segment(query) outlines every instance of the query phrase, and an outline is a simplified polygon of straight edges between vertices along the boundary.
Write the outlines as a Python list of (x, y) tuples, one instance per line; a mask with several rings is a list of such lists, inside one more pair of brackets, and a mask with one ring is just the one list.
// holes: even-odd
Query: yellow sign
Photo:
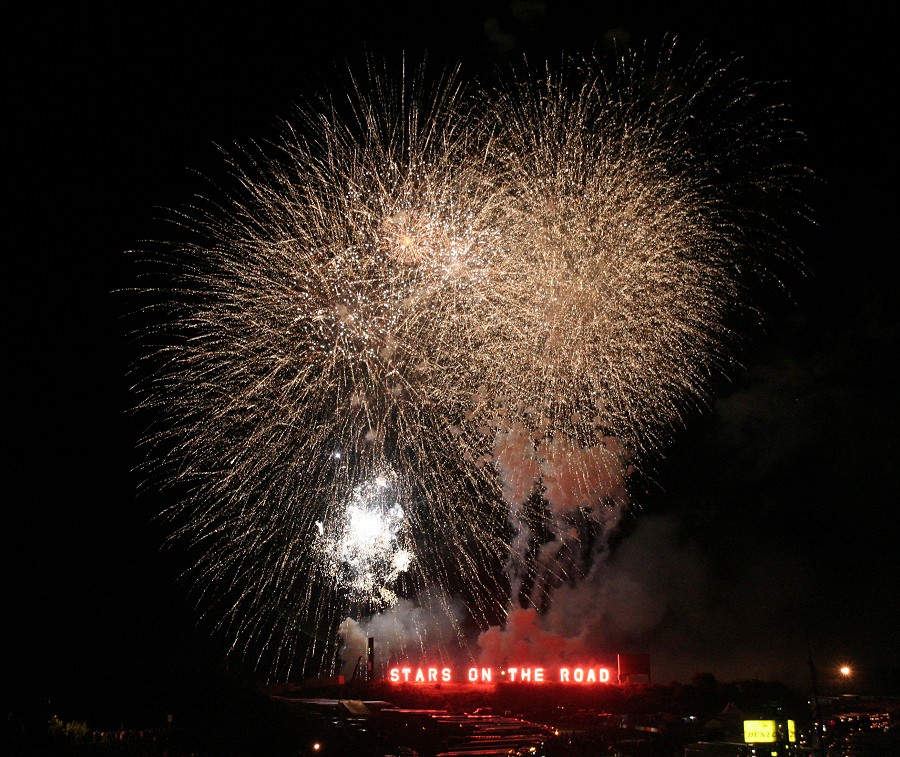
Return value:
[(776, 721), (772, 720), (746, 720), (743, 722), (744, 730), (744, 741), (748, 743), (771, 743), (776, 741)]
[(796, 742), (796, 730), (795, 723), (792, 719), (787, 721), (788, 727), (788, 739), (790, 743)]

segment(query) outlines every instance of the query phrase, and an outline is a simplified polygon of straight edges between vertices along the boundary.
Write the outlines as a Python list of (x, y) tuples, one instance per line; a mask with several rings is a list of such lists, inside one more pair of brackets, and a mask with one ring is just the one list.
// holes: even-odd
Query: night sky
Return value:
[(3, 677), (8, 687), (65, 702), (106, 701), (153, 692), (189, 698), (207, 672), (223, 668), (226, 651), (195, 614), (178, 579), (179, 557), (159, 550), (166, 529), (153, 520), (160, 500), (137, 494), (139, 424), (130, 414), (128, 365), (135, 356), (122, 317), (128, 306), (118, 291), (135, 283), (126, 252), (163, 233), (158, 208), (183, 206), (198, 183), (190, 171), (225, 176), (215, 147), (273, 136), (275, 121), (367, 52), (396, 62), (404, 49), (414, 61), (425, 51), (436, 66), (461, 62), (464, 76), (488, 78), (495, 66), (527, 55), (531, 61), (600, 49), (610, 37), (656, 43), (673, 33), (687, 50), (701, 43), (715, 56), (741, 55), (756, 78), (785, 81), (784, 94), (809, 142), (800, 157), (819, 177), (807, 193), (819, 225), (799, 231), (807, 274), (788, 274), (789, 296), (773, 296), (765, 329), (756, 329), (735, 357), (741, 363), (680, 432), (640, 492), (613, 561), (622, 596), (622, 640), (652, 654), (656, 681), (685, 680), (702, 669), (726, 680), (761, 677), (805, 686), (810, 653), (826, 690), (840, 661), (854, 665), (857, 689), (900, 695), (897, 514), (898, 426), (896, 272), (895, 26), (875, 4), (847, 4), (840, 13), (787, 11), (788, 4), (734, 3), (713, 10), (675, 3), (664, 14), (637, 4), (625, 10), (601, 3), (490, 2), (436, 5), (398, 3), (362, 12), (331, 2), (287, 12), (166, 10), (157, 5), (16, 13), (4, 22), (7, 194), (7, 332), (12, 344), (6, 365), (8, 489), (2, 533), (4, 611)]

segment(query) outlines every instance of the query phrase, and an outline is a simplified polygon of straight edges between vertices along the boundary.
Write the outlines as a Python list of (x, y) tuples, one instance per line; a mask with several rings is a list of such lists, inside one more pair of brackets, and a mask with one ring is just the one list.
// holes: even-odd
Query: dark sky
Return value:
[[(486, 76), (496, 64), (527, 54), (533, 60), (599, 48), (611, 34), (658, 43), (669, 32), (688, 47), (703, 43), (715, 55), (741, 54), (758, 78), (783, 80), (799, 126), (810, 136), (806, 160), (821, 180), (809, 193), (820, 225), (803, 236), (809, 275), (789, 280), (791, 298), (774, 302), (769, 323), (737, 357), (743, 364), (679, 436), (655, 469), (655, 485), (634, 497), (639, 506), (618, 557), (619, 575), (642, 584), (655, 631), (641, 638), (664, 679), (706, 669), (722, 677), (779, 677), (770, 661), (786, 659), (784, 677), (797, 679), (810, 650), (824, 678), (844, 659), (857, 664), (859, 687), (897, 686), (900, 664), (895, 473), (898, 468), (895, 363), (897, 345), (895, 199), (895, 26), (875, 4), (850, 4), (838, 13), (786, 11), (787, 4), (731, 3), (714, 10), (676, 3), (663, 13), (632, 3), (623, 11), (602, 3), (400, 4), (361, 12), (332, 3), (288, 11), (190, 11), (126, 5), (15, 15), (4, 22), (6, 124), (8, 334), (14, 348), (6, 362), (9, 485), (2, 536), (6, 679), (64, 701), (138, 690), (190, 689), (196, 670), (220, 666), (225, 652), (197, 621), (175, 578), (178, 562), (158, 550), (163, 531), (152, 523), (154, 499), (136, 497), (136, 423), (127, 416), (129, 352), (117, 289), (131, 285), (125, 252), (158, 231), (156, 208), (186, 202), (191, 168), (212, 174), (221, 168), (214, 146), (270, 136), (274, 122), (348, 60), (428, 52), (435, 64), (462, 62), (464, 72)], [(691, 591), (660, 576), (692, 574)]]

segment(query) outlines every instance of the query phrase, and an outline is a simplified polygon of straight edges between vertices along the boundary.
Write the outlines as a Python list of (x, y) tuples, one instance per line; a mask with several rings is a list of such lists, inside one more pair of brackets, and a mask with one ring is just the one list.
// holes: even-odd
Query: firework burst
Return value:
[[(502, 613), (508, 592), (540, 608), (557, 583), (586, 575), (628, 500), (625, 483), (635, 456), (653, 450), (726, 363), (727, 318), (741, 291), (742, 268), (762, 258), (748, 255), (746, 219), (755, 209), (748, 195), (776, 196), (791, 184), (766, 157), (770, 143), (786, 134), (776, 112), (758, 108), (749, 85), (722, 86), (723, 69), (695, 61), (686, 69), (647, 68), (629, 57), (610, 78), (592, 61), (566, 64), (557, 72), (519, 74), (494, 93), (467, 94), (453, 75), (428, 88), (423, 74), (394, 83), (374, 72), (352, 82), (341, 106), (326, 98), (299, 112), (275, 147), (228, 156), (237, 188), (221, 203), (204, 202), (183, 217), (198, 241), (150, 256), (165, 286), (144, 288), (156, 300), (143, 339), (151, 348), (141, 368), (140, 407), (164, 418), (148, 435), (151, 473), (176, 486), (175, 536), (196, 548), (195, 578), (208, 611), (217, 613), (238, 647), (270, 650), (277, 675), (286, 675), (296, 656), (322, 670), (333, 666), (336, 650), (329, 640), (345, 617), (381, 611), (403, 596), (461, 597), (479, 624)], [(782, 249), (777, 227), (756, 213), (753, 226), (772, 229), (770, 249)], [(537, 517), (526, 512), (527, 501), (543, 501)]]
[(483, 385), (483, 409), (501, 419), (513, 418), (543, 435), (547, 428), (590, 440), (599, 428), (639, 451), (653, 450), (666, 441), (666, 430), (679, 426), (685, 410), (703, 399), (711, 378), (728, 368), (731, 317), (754, 306), (747, 296), (750, 271), (762, 275), (775, 257), (791, 253), (772, 211), (795, 184), (795, 168), (778, 164), (788, 132), (781, 106), (762, 106), (758, 86), (734, 78), (728, 68), (699, 56), (686, 67), (673, 68), (671, 49), (653, 65), (634, 55), (621, 59), (611, 76), (594, 60), (571, 62), (554, 71), (518, 73), (493, 99), (491, 114), (495, 183), (501, 195), (503, 244), (493, 262), (495, 294), (482, 317), (492, 328), (487, 349), (473, 354)]
[[(469, 591), (471, 606), (499, 601), (479, 568), (502, 553), (502, 516), (483, 506), (494, 486), (487, 468), (465, 465), (466, 443), (450, 420), (470, 397), (447, 380), (447, 364), (460, 361), (459, 333), (487, 262), (485, 250), (492, 235), (480, 221), (492, 199), (474, 163), (462, 94), (451, 77), (425, 97), (420, 80), (402, 81), (394, 90), (377, 77), (353, 84), (346, 114), (325, 100), (299, 115), (300, 127), (287, 127), (275, 157), (246, 152), (228, 160), (241, 191), (222, 204), (191, 212), (187, 224), (201, 237), (196, 244), (167, 249), (159, 258), (173, 266), (176, 285), (160, 292), (162, 313), (144, 337), (157, 344), (141, 405), (169, 419), (152, 436), (154, 468), (186, 494), (170, 512), (178, 527), (175, 537), (196, 546), (196, 578), (209, 612), (219, 612), (238, 645), (261, 637), (279, 650), (306, 646), (328, 666), (336, 651), (306, 644), (302, 636), (329, 636), (348, 612), (366, 613), (432, 585), (453, 593), (478, 584), (483, 590)], [(388, 480), (394, 501), (380, 504), (371, 487)]]
[(592, 571), (628, 501), (625, 483), (636, 462), (662, 448), (687, 411), (703, 401), (713, 378), (730, 368), (729, 350), (737, 337), (730, 325), (756, 313), (751, 291), (754, 278), (773, 277), (773, 261), (794, 256), (778, 219), (789, 209), (805, 212), (795, 193), (803, 171), (783, 160), (785, 144), (799, 136), (791, 130), (782, 106), (763, 103), (762, 86), (736, 78), (731, 68), (697, 54), (686, 66), (676, 66), (673, 47), (654, 62), (633, 54), (618, 60), (611, 73), (595, 60), (571, 60), (554, 70), (516, 72), (494, 93), (485, 123), (491, 134), (491, 181), (501, 199), (493, 222), (502, 239), (492, 260), (492, 294), (479, 299), (479, 322), (487, 325), (482, 349), (473, 351), (468, 361), (479, 381), (475, 405), (463, 422), (474, 448), (485, 448), (500, 473), (515, 535), (507, 568), (514, 602), (545, 609), (554, 586), (586, 577)]

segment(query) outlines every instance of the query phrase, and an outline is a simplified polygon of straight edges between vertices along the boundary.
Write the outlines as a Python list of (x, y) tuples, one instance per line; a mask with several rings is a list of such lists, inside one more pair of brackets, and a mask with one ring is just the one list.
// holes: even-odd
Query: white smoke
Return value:
[[(629, 500), (626, 481), (631, 472), (627, 454), (615, 438), (601, 437), (595, 445), (582, 446), (562, 434), (549, 439), (529, 432), (520, 424), (514, 424), (510, 429), (496, 433), (494, 441), (494, 463), (501, 480), (513, 536), (506, 570), (510, 585), (510, 596), (514, 606), (527, 593), (527, 604), (537, 608), (545, 607), (560, 584), (583, 579), (593, 570), (600, 556), (605, 552), (608, 536), (619, 522)], [(526, 503), (539, 492), (545, 511), (540, 517), (540, 530), (545, 535), (540, 543), (535, 543), (535, 530), (528, 520), (535, 515), (526, 512)]]
[(613, 556), (601, 556), (585, 579), (555, 588), (552, 602), (544, 613), (532, 608), (511, 608), (503, 627), (491, 627), (479, 636), (482, 661), (545, 662), (610, 663), (617, 652), (626, 651), (659, 626), (685, 613), (701, 612), (708, 580), (702, 557), (694, 543), (678, 545), (677, 522), (666, 518), (646, 518)]
[(516, 423), (507, 431), (496, 434), (494, 445), (494, 464), (499, 473), (503, 488), (504, 499), (513, 511), (520, 509), (536, 490), (541, 474), (541, 469), (535, 451), (535, 444), (533, 436), (521, 423)]
[(401, 598), (394, 606), (380, 613), (358, 620), (348, 617), (340, 625), (339, 632), (343, 640), (341, 653), (342, 665), (341, 672), (349, 681), (358, 665), (365, 669), (368, 638), (374, 639), (376, 677), (384, 677), (386, 669), (396, 663), (415, 661), (430, 664), (447, 663), (449, 650), (457, 646), (462, 637), (461, 628), (464, 611), (462, 604), (445, 597), (421, 595), (415, 601)]
[(541, 471), (544, 498), (555, 515), (564, 516), (578, 509), (591, 512), (594, 518), (608, 527), (614, 527), (628, 501), (628, 495), (625, 483), (629, 471), (625, 462), (626, 455), (615, 438), (604, 437), (600, 444), (588, 447), (580, 447), (569, 439), (563, 437), (545, 441), (540, 445)]

